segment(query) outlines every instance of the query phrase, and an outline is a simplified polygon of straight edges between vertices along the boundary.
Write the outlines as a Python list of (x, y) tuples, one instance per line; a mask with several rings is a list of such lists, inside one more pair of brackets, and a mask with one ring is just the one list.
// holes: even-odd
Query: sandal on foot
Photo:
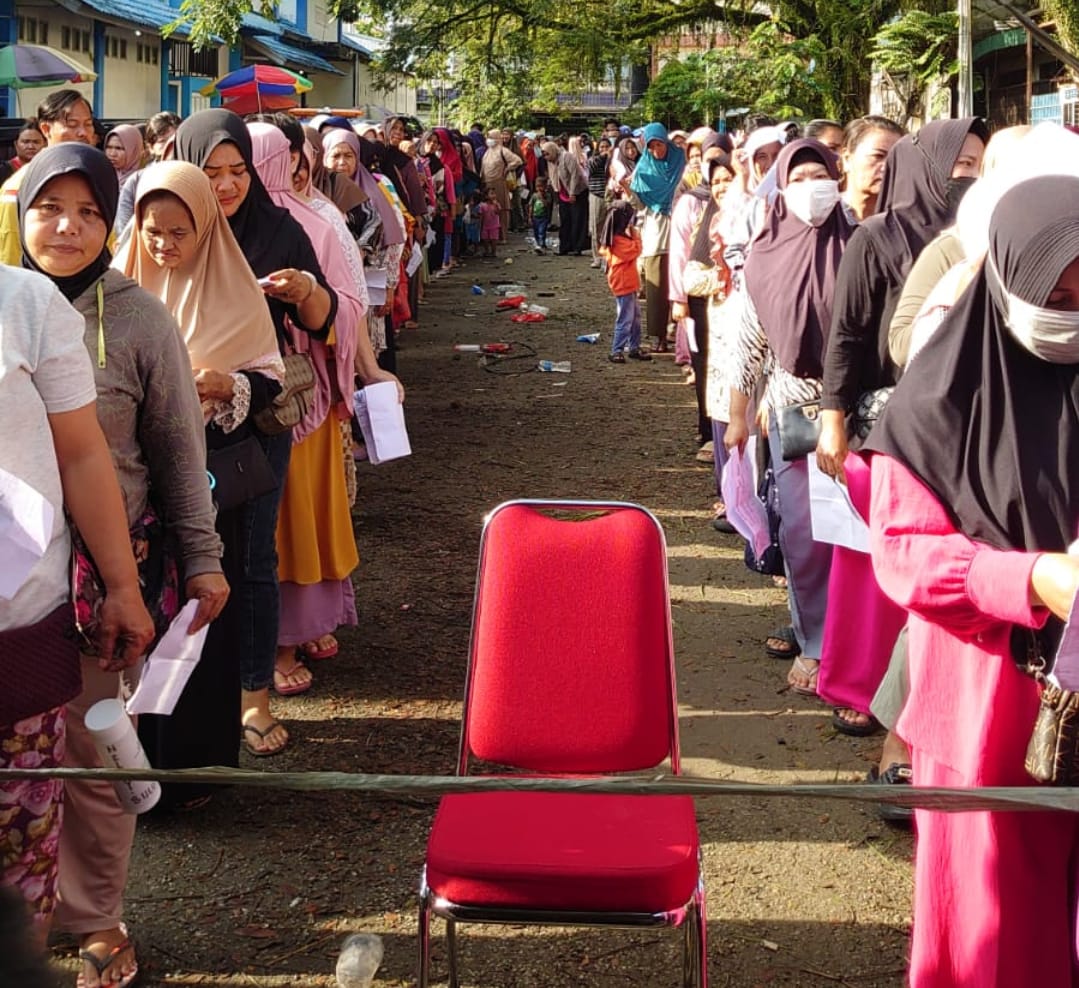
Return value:
[[(320, 660), (327, 659), (337, 656), (339, 652), (339, 642), (332, 634), (322, 635), (317, 639), (304, 643), (297, 648), (298, 656), (302, 659)], [(324, 647), (320, 646), (320, 642), (326, 639), (332, 640), (332, 644)]]
[(608, 361), (612, 363), (623, 364), (627, 361), (623, 353), (619, 352), (617, 353), (612, 353), (608, 355)]
[[(870, 714), (864, 714), (854, 708), (844, 707), (835, 707), (832, 713), (832, 725), (835, 730), (848, 736), (857, 737), (868, 737), (876, 734), (882, 730), (882, 726), (878, 720)], [(848, 719), (843, 716), (844, 712), (855, 715), (859, 719), (855, 720)]]
[(307, 668), (301, 661), (297, 660), (286, 671), (275, 667), (274, 674), (274, 689), (279, 695), (290, 696), (304, 693), (311, 689), (314, 680), (300, 683), (289, 683), (289, 679), (300, 671)]
[[(109, 988), (124, 988), (133, 984), (138, 975), (138, 964), (135, 960), (133, 970), (106, 981), (104, 974), (118, 959), (124, 953), (130, 951), (134, 954), (134, 948), (124, 925), (120, 924), (118, 928), (123, 940), (102, 957), (87, 949), (80, 949), (78, 956), (81, 961), (92, 966), (95, 970), (100, 984)], [(86, 988), (87, 982), (83, 972), (77, 976), (76, 988)]]
[[(276, 729), (280, 728), (284, 730), (283, 726), (278, 720), (273, 720), (266, 728), (260, 729), (253, 724), (245, 724), (242, 729), (244, 734), (243, 745), (248, 753), (256, 757), (270, 757), (280, 753), (288, 746), (289, 738), (286, 731), (286, 738), (278, 747), (270, 748), (257, 748), (257, 742), (265, 742), (267, 737)], [(254, 745), (245, 737), (249, 732), (255, 735), (258, 740)]]
[[(867, 775), (867, 783), (892, 786), (903, 785), (911, 786), (913, 779), (912, 766), (908, 763), (902, 763), (892, 762), (884, 772), (880, 772), (877, 766), (872, 767)], [(913, 809), (889, 803), (878, 804), (878, 814), (886, 822), (905, 825), (910, 823), (913, 818)]]
[[(768, 636), (765, 643), (765, 653), (771, 657), (779, 659), (792, 659), (797, 657), (801, 652), (793, 627), (788, 626), (774, 630)], [(783, 646), (775, 645), (769, 645), (768, 641), (782, 641)]]
[[(815, 697), (817, 696), (817, 683), (819, 672), (819, 665), (812, 669), (799, 658), (795, 657), (790, 675), (788, 673), (788, 683), (791, 690), (801, 695)], [(790, 676), (796, 670), (808, 679), (808, 684), (803, 686), (792, 681)]]
[(644, 362), (650, 361), (652, 359), (650, 353), (638, 348), (629, 350), (628, 357), (631, 359)]

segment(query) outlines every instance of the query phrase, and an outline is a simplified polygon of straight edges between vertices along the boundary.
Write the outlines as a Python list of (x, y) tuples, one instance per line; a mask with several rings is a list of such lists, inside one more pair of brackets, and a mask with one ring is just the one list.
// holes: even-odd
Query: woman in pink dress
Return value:
[[(910, 694), (897, 730), (911, 745), (914, 782), (921, 786), (1032, 786), (1023, 761), (1039, 705), (1039, 684), (1025, 669), (1033, 653), (1051, 661), (1079, 585), (1079, 557), (1066, 554), (1079, 526), (1079, 177), (1051, 176), (1022, 182), (1004, 195), (992, 215), (988, 255), (977, 275), (918, 357), (919, 372), (903, 377), (866, 447), (872, 455), (871, 550), (881, 589), (909, 612)], [(1076, 937), (1079, 818), (1072, 814), (980, 812), (950, 814), (918, 810), (915, 906), (910, 982), (914, 988), (1079, 985)]]

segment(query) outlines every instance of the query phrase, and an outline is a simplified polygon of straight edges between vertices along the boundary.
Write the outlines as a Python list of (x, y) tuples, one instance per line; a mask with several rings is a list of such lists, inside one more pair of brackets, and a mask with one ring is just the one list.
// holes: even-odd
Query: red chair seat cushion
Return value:
[(692, 797), (603, 796), (598, 794), (496, 792), (444, 796), (432, 826), (428, 848), (426, 877), (429, 888), (438, 896), (460, 905), (544, 910), (659, 912), (683, 907), (693, 894), (698, 878), (698, 835)]

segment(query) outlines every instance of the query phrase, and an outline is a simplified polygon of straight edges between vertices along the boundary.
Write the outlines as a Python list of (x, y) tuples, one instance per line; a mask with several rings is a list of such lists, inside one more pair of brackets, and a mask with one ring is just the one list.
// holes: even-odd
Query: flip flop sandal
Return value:
[(793, 659), (801, 654), (801, 649), (798, 643), (793, 627), (787, 626), (775, 630), (768, 635), (768, 639), (777, 639), (785, 642), (788, 646), (784, 648), (767, 645), (767, 639), (764, 649), (768, 656), (779, 659)]
[[(115, 961), (119, 956), (125, 952), (133, 949), (133, 944), (128, 936), (126, 927), (121, 923), (118, 928), (124, 938), (121, 943), (112, 948), (106, 956), (101, 958), (89, 950), (80, 950), (78, 955), (80, 960), (91, 965), (96, 971), (99, 982), (111, 988), (126, 988), (134, 983), (139, 974), (137, 961), (133, 970), (122, 976), (118, 980), (104, 981), (104, 973)], [(76, 988), (86, 988), (86, 979), (81, 971), (77, 977)]]
[[(879, 721), (872, 715), (868, 715), (868, 720), (862, 723), (850, 721), (841, 716), (840, 710), (853, 710), (854, 708), (837, 707), (833, 709), (832, 718), (832, 725), (835, 730), (845, 735), (855, 737), (868, 737), (879, 733), (883, 728)], [(859, 710), (854, 713), (861, 713)]]
[(282, 687), (278, 685), (277, 677), (279, 676), (286, 680), (302, 668), (306, 668), (302, 662), (297, 661), (287, 670), (274, 669), (274, 689), (279, 695), (290, 696), (304, 693), (311, 689), (313, 680), (302, 683), (290, 684), (286, 682)]
[[(891, 763), (882, 774), (877, 766), (873, 766), (869, 771), (866, 778), (867, 783), (892, 786), (903, 785), (911, 785), (913, 780), (912, 767), (909, 763)], [(913, 809), (888, 803), (878, 804), (878, 815), (888, 823), (909, 825), (913, 819)]]
[(244, 740), (243, 745), (250, 755), (257, 757), (269, 757), (280, 754), (288, 746), (289, 738), (277, 748), (268, 749), (259, 748), (249, 742), (246, 738), (248, 732), (253, 734), (261, 741), (265, 741), (266, 737), (275, 729), (284, 726), (274, 719), (266, 728), (261, 730), (253, 724), (243, 725)]
[[(339, 652), (339, 642), (335, 640), (332, 646), (324, 648), (319, 648), (317, 639), (305, 643), (298, 647), (297, 651), (300, 656), (305, 659), (318, 660), (328, 659), (337, 656)], [(313, 649), (308, 646), (315, 645)]]
[(794, 658), (794, 667), (805, 676), (809, 679), (810, 686), (801, 686), (788, 680), (789, 687), (792, 691), (801, 695), (813, 697), (817, 697), (817, 681), (819, 673), (819, 667), (811, 669), (799, 658)]

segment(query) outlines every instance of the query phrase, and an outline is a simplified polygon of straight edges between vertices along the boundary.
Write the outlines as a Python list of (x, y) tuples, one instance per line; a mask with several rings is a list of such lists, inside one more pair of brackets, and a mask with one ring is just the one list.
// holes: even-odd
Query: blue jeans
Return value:
[(616, 297), (616, 319), (611, 353), (620, 353), (626, 350), (638, 350), (640, 346), (641, 334), (641, 312), (636, 292)]
[(541, 248), (546, 248), (546, 234), (549, 223), (549, 219), (545, 217), (543, 218), (533, 218), (532, 223), (532, 228), (536, 245)]
[(240, 583), (232, 587), (232, 603), (239, 610), (236, 615), (237, 643), (240, 654), (240, 675), (242, 689), (252, 692), (268, 688), (273, 680), (279, 624), (278, 558), (276, 548), (276, 526), (291, 452), (291, 430), (275, 436), (267, 436), (255, 432), (266, 454), (278, 484), (274, 490), (243, 506), (243, 576)]

